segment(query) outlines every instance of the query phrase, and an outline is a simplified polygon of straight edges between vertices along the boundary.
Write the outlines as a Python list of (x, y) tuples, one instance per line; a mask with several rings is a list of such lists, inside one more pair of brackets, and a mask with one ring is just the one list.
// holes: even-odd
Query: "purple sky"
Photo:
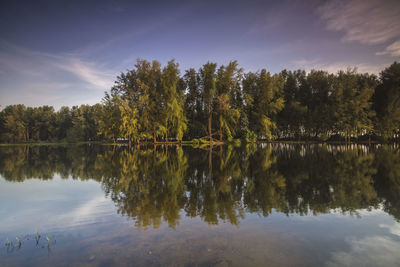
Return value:
[(64, 105), (93, 104), (99, 102), (120, 72), (133, 68), (137, 58), (160, 60), (163, 64), (174, 57), (180, 65), (181, 72), (190, 67), (198, 68), (209, 60), (224, 65), (235, 58), (246, 71), (255, 71), (264, 68), (274, 73), (285, 69), (323, 69), (331, 72), (356, 66), (360, 72), (378, 73), (395, 60), (400, 61), (400, 1), (359, 0), (341, 1), (203, 1), (66, 1), (62, 0), (36, 1), (1, 0), (0, 7), (0, 106), (21, 103), (31, 106), (52, 105), (57, 109)]

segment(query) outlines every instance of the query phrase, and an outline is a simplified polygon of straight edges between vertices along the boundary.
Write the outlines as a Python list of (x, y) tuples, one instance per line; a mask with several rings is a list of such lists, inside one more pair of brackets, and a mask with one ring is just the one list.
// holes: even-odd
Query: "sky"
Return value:
[(264, 68), (273, 73), (286, 69), (321, 69), (334, 73), (341, 69), (357, 67), (359, 72), (378, 73), (392, 63), (400, 60), (400, 1), (366, 0), (339, 1), (335, 0), (248, 1), (211, 1), (207, 0), (189, 1), (121, 1), (85, 1), (59, 0), (37, 1), (1, 0), (0, 5), (0, 109), (11, 104), (24, 104), (28, 106), (51, 105), (57, 110), (62, 106), (98, 103), (111, 87), (119, 74), (133, 68), (137, 59), (157, 60), (164, 64), (174, 58), (179, 64), (181, 73), (192, 66), (197, 69), (210, 60), (222, 66), (235, 59), (245, 71), (257, 71)]

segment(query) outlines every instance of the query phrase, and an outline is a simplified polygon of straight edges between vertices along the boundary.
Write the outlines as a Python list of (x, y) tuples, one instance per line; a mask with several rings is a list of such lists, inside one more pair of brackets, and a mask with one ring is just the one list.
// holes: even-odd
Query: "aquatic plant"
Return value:
[(40, 244), (39, 243), (40, 237), (41, 237), (39, 232), (36, 232), (35, 241), (36, 239), (36, 245)]
[(18, 243), (18, 248), (20, 248), (22, 244), (21, 240), (17, 237), (16, 236), (17, 245)]

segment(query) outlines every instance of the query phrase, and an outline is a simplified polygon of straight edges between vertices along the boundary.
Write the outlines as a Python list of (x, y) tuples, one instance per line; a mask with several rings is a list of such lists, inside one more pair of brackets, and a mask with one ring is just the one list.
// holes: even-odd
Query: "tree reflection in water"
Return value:
[(295, 213), (302, 215), (328, 213), (333, 210), (355, 214), (358, 210), (383, 207), (385, 211), (400, 221), (400, 154), (397, 146), (357, 146), (349, 147), (329, 145), (282, 145), (248, 145), (243, 147), (221, 146), (198, 148), (171, 146), (143, 147), (137, 148), (98, 146), (89, 145), (73, 146), (1, 147), (0, 152), (0, 175), (9, 181), (20, 182), (31, 178), (52, 179), (56, 173), (65, 179), (69, 178), (85, 180), (92, 179), (101, 183), (106, 195), (111, 198), (120, 214), (131, 217), (138, 228), (159, 227), (164, 220), (170, 227), (175, 228), (179, 223), (181, 216), (198, 217), (209, 224), (217, 224), (222, 221), (237, 225), (246, 213), (257, 213), (267, 217), (274, 210), (288, 215)]

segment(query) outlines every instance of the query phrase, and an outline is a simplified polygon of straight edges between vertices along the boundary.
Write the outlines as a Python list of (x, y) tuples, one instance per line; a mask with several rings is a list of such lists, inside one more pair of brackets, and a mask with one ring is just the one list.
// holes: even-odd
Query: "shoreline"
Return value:
[[(254, 142), (246, 142), (243, 140), (238, 139), (234, 142), (225, 142), (217, 141), (212, 143), (212, 146), (229, 145), (234, 145), (238, 146), (246, 144), (304, 144), (302, 145), (311, 144), (320, 144), (343, 145), (361, 144), (368, 145), (374, 145), (381, 144), (379, 145), (392, 144), (399, 144), (400, 142), (396, 140), (394, 141), (383, 142), (379, 141), (368, 141), (366, 140), (349, 142), (341, 141), (327, 141), (293, 140), (284, 140), (264, 141), (262, 140)], [(40, 142), (18, 143), (0, 143), (0, 147), (9, 146), (54, 146), (77, 145), (83, 145), (87, 144), (94, 145), (121, 146), (128, 146), (128, 142), (121, 142), (117, 143), (97, 141), (80, 141), (78, 142)], [(133, 144), (130, 146), (155, 145), (180, 145), (187, 146), (185, 145), (196, 146), (208, 146), (211, 144), (209, 142), (205, 142), (183, 141), (181, 142), (174, 141), (170, 142), (142, 142), (138, 144)]]

